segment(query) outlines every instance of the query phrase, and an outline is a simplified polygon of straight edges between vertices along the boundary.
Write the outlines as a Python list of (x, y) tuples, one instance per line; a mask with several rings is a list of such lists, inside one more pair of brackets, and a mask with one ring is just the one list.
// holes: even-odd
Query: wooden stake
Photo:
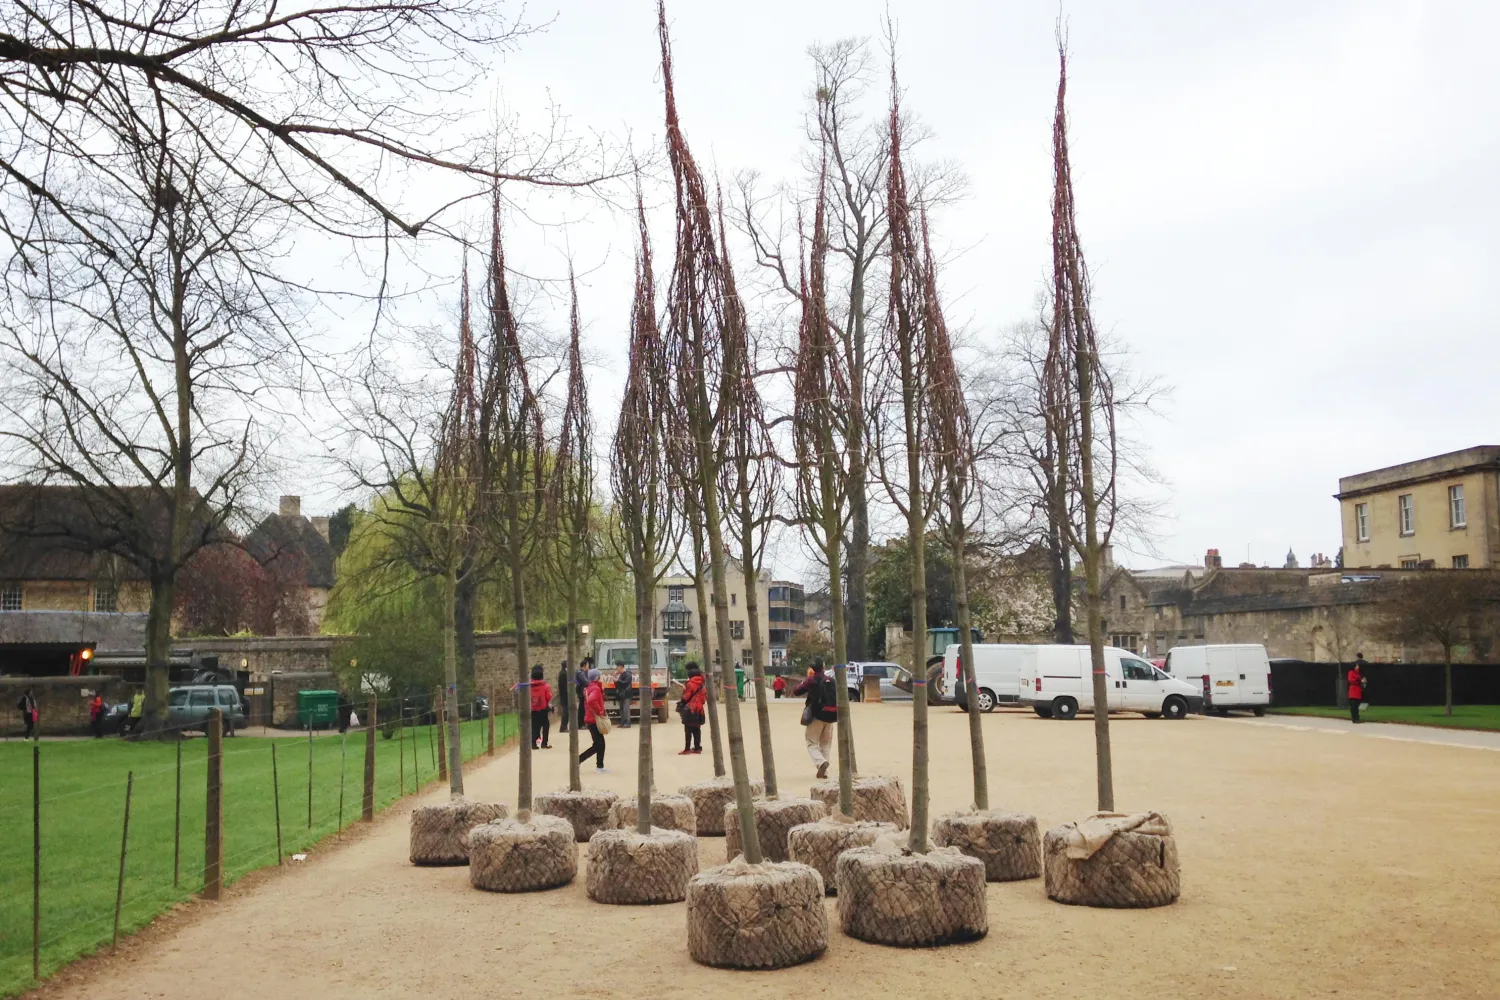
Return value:
[(181, 821), (181, 785), (182, 763), (182, 740), (179, 733), (176, 748), (176, 785), (174, 815), (174, 862), (173, 866), (174, 888), (179, 886), (180, 878), (180, 843)]
[(362, 820), (373, 821), (375, 792), (376, 719), (376, 699), (372, 697), (369, 701), (368, 706), (364, 769), (364, 785), (362, 807)]
[(271, 748), (273, 769), (273, 798), (275, 806), (275, 818), (277, 849), (277, 864), (282, 865), (282, 846), (281, 827), (279, 803), (279, 780), (277, 764), (276, 745), (273, 741)]
[(487, 755), (493, 757), (495, 753), (495, 713), (494, 688), (491, 684), (487, 703), (488, 713), (488, 734)]
[(222, 791), (222, 727), (218, 711), (214, 709), (208, 729), (205, 830), (205, 847), (203, 877), (203, 896), (213, 901), (221, 898), (223, 874), (222, 867), (223, 828)]
[(33, 979), (39, 979), (40, 927), (40, 861), (41, 857), (40, 838), (40, 754), (39, 740), (33, 743), (33, 936), (32, 961), (33, 971)]
[(341, 735), (341, 760), (338, 813), (338, 832), (342, 833), (344, 804), (345, 780), (347, 757), (347, 733)]
[(311, 722), (309, 722), (308, 735), (308, 769), (307, 792), (307, 827), (310, 831), (312, 825), (313, 805), (313, 736)]
[(404, 739), (405, 719), (402, 711), (398, 724), (399, 791), (400, 796), (404, 797), (405, 792), (404, 769), (405, 754), (404, 747)]
[(125, 874), (128, 842), (128, 832), (131, 800), (133, 788), (133, 771), (129, 771), (127, 778), (127, 787), (122, 827), (122, 838), (113, 927), (112, 949), (117, 946), (123, 893), (123, 883)]

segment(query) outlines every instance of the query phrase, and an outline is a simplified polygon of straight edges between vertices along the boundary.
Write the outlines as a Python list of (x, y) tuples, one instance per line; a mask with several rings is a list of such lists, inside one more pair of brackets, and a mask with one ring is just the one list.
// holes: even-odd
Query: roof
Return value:
[(298, 555), (305, 563), (305, 584), (310, 587), (331, 588), (334, 584), (336, 558), (330, 545), (308, 518), (300, 515), (269, 514), (245, 538), (245, 547), (258, 562), (267, 565), (280, 558)]
[(145, 644), (147, 615), (143, 613), (62, 611), (33, 611), (0, 612), (0, 644), (51, 644), (94, 647), (100, 651), (129, 650), (142, 649)]
[[(144, 574), (126, 558), (136, 550), (139, 532), (150, 529), (153, 493), (144, 487), (108, 491), (69, 486), (17, 484), (0, 487), (0, 578), (19, 580), (51, 580), (142, 579)], [(164, 510), (157, 515), (165, 522)]]
[(1500, 446), (1477, 446), (1436, 456), (1429, 457), (1363, 473), (1340, 478), (1337, 499), (1344, 499), (1399, 486), (1449, 477), (1476, 469), (1500, 469)]

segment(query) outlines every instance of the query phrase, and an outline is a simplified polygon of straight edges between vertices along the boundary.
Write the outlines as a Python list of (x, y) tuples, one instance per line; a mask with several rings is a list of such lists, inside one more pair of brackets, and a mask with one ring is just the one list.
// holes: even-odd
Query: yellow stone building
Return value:
[(1500, 567), (1500, 446), (1480, 446), (1342, 478), (1336, 498), (1340, 501), (1343, 545), (1344, 569), (1475, 569)]

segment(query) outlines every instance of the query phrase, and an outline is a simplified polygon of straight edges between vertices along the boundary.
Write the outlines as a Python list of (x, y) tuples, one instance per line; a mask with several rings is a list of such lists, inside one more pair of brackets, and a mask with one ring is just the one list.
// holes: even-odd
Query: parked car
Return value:
[(861, 701), (863, 678), (869, 676), (878, 677), (881, 697), (885, 701), (911, 701), (913, 696), (909, 670), (896, 663), (887, 661), (880, 662), (852, 663), (847, 665), (846, 678), (850, 701)]
[(180, 730), (198, 730), (206, 733), (210, 712), (216, 708), (221, 711), (223, 718), (223, 731), (226, 736), (233, 736), (237, 728), (245, 727), (247, 721), (243, 703), (236, 688), (231, 685), (189, 685), (170, 689), (167, 724)]
[(1165, 669), (1170, 675), (1192, 684), (1200, 684), (1205, 711), (1214, 711), (1222, 716), (1232, 709), (1248, 709), (1258, 716), (1264, 715), (1271, 700), (1271, 678), (1270, 663), (1264, 646), (1259, 644), (1218, 644), (1209, 645), (1177, 646), (1168, 652)]
[[(1026, 651), (1022, 661), (1019, 686), (1021, 703), (1032, 707), (1039, 717), (1071, 720), (1081, 711), (1093, 711), (1095, 707), (1090, 649), (1087, 645), (1039, 645), (1014, 647)], [(1114, 646), (1103, 649), (1106, 672), (1108, 699), (1106, 709), (1110, 712), (1139, 712), (1150, 718), (1182, 719), (1190, 712), (1200, 710), (1203, 700), (1199, 688), (1160, 670), (1133, 654)]]

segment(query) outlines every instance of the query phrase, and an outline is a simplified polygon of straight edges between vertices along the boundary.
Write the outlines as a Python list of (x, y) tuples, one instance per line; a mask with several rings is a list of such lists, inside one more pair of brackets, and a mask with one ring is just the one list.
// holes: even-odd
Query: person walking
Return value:
[(585, 718), (585, 697), (588, 684), (588, 672), (593, 669), (593, 661), (591, 657), (584, 657), (574, 675), (574, 681), (576, 724), (580, 730), (586, 725)]
[(592, 756), (596, 757), (596, 772), (605, 772), (605, 739), (600, 727), (600, 720), (607, 720), (604, 693), (599, 670), (590, 668), (587, 674), (587, 684), (582, 702), (583, 723), (589, 730), (592, 736), (592, 745), (578, 756), (580, 763)]
[(614, 679), (614, 688), (621, 728), (630, 728), (630, 705), (633, 698), (632, 686), (634, 681), (633, 675), (628, 665), (622, 664)]
[(686, 679), (684, 683), (682, 696), (679, 701), (677, 707), (684, 729), (685, 748), (679, 755), (702, 754), (701, 730), (705, 720), (705, 709), (707, 693), (705, 680), (696, 662), (688, 662), (686, 666)]
[(1355, 662), (1347, 673), (1348, 698), (1351, 720), (1355, 724), (1361, 723), (1360, 712), (1361, 703), (1365, 694), (1366, 681), (1363, 669), (1365, 662), (1362, 653), (1357, 653)]
[(779, 673), (772, 682), (772, 687), (775, 699), (780, 699), (784, 697), (787, 684), (785, 677)]
[(550, 686), (545, 679), (545, 670), (541, 664), (536, 664), (531, 671), (530, 698), (531, 704), (531, 738), (534, 749), (550, 749), (550, 717), (553, 694)]
[(96, 692), (90, 704), (90, 722), (92, 734), (96, 738), (102, 737), (105, 714), (105, 706), (101, 695)]
[(346, 693), (342, 690), (338, 692), (337, 707), (337, 713), (338, 731), (341, 735), (347, 733), (350, 726), (350, 719), (354, 712), (354, 706)]
[(560, 733), (568, 733), (570, 726), (570, 708), (571, 700), (569, 696), (571, 690), (569, 664), (565, 659), (560, 666), (558, 677), (558, 685), (556, 695), (560, 724)]
[(143, 721), (144, 701), (144, 694), (143, 690), (138, 690), (132, 697), (129, 711), (124, 732), (128, 734), (134, 734), (139, 728)]
[(37, 703), (32, 688), (27, 688), (17, 703), (17, 709), (21, 716), (24, 729), (24, 734), (23, 738), (30, 739), (35, 736), (38, 717)]
[(815, 658), (806, 678), (792, 693), (806, 696), (802, 720), (805, 728), (805, 739), (808, 752), (817, 769), (816, 776), (821, 779), (826, 777), (831, 763), (831, 753), (837, 718), (837, 693), (833, 679), (827, 674), (822, 658)]

